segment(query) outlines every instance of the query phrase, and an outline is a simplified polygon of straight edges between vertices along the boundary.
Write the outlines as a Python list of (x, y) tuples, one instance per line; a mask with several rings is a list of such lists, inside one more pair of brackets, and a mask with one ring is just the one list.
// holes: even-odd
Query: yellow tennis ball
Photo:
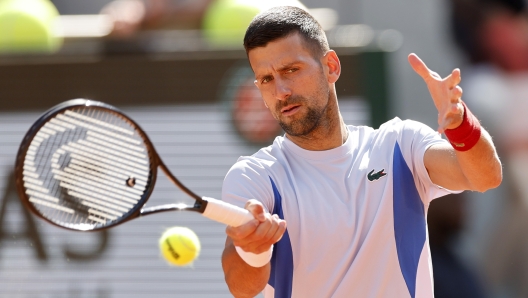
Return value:
[(0, 52), (18, 53), (23, 52), (52, 52), (58, 49), (62, 43), (62, 39), (55, 36), (54, 31), (54, 24), (59, 14), (55, 6), (48, 0), (0, 0)]
[(173, 227), (164, 232), (159, 240), (160, 251), (167, 262), (174, 265), (181, 266), (187, 265), (193, 262), (199, 255), (201, 247), (198, 236), (190, 229), (185, 227)]

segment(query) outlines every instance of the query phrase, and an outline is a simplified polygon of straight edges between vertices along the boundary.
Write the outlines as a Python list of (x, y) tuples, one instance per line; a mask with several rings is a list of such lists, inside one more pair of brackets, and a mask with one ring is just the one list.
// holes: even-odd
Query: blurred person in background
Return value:
[(203, 17), (207, 8), (213, 0), (116, 0), (109, 3), (103, 7), (100, 13), (108, 15), (111, 19), (114, 25), (112, 35), (116, 37), (130, 37), (140, 30), (147, 29), (157, 29), (161, 28), (168, 29), (200, 29)]
[(484, 271), (491, 284), (493, 297), (528, 297), (528, 217), (528, 184), (525, 180), (525, 171), (528, 167), (528, 19), (527, 2), (520, 0), (451, 0), (452, 4), (453, 35), (456, 42), (465, 53), (472, 65), (472, 70), (466, 73), (464, 83), (464, 98), (470, 107), (478, 113), (490, 132), (494, 135), (498, 150), (503, 158), (505, 180), (504, 187), (493, 195), (506, 198), (506, 200), (485, 200), (487, 195), (479, 194), (483, 199), (473, 201), (481, 206), (481, 222), (483, 227), (482, 238), (488, 238), (482, 243), (487, 245), (481, 254), (479, 262), (483, 264)]
[(69, 0), (51, 0), (58, 10), (61, 15), (98, 14), (104, 14), (109, 16), (114, 25), (112, 32), (112, 36), (125, 38), (130, 37), (139, 31), (145, 29), (158, 29), (162, 28), (173, 29), (199, 29), (201, 25), (202, 19), (207, 8), (214, 0), (103, 0), (91, 1)]
[(467, 218), (466, 201), (466, 193), (460, 194), (452, 194), (448, 195), (441, 200), (434, 200), (430, 205), (427, 217), (431, 255), (433, 268), (434, 284), (434, 294), (435, 298), (479, 298), (488, 297), (483, 282), (482, 277), (473, 270), (457, 253), (455, 246), (465, 226)]

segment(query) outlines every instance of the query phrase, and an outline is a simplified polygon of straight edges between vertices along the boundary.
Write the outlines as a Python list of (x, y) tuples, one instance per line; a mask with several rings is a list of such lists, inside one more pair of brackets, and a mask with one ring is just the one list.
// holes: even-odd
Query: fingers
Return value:
[(408, 60), (413, 70), (425, 80), (436, 79), (440, 79), (439, 75), (435, 72), (431, 71), (426, 65), (416, 54), (412, 53), (408, 55)]
[(265, 221), (265, 210), (261, 202), (254, 199), (250, 199), (245, 205), (245, 209), (247, 209), (255, 218), (261, 222)]
[(285, 231), (286, 227), (286, 222), (278, 217), (275, 213), (272, 217), (273, 217), (273, 221), (277, 222), (278, 224), (273, 225), (268, 229), (262, 229), (260, 232), (258, 228), (255, 234), (256, 237), (260, 238), (262, 244), (256, 248), (257, 253), (263, 252), (267, 250), (270, 246), (279, 241), (282, 237)]
[(451, 102), (447, 107), (444, 113), (440, 114), (438, 120), (439, 125), (438, 132), (443, 134), (446, 129), (452, 129), (458, 127), (462, 121), (464, 108), (460, 101)]
[(226, 234), (230, 237), (235, 241), (238, 239), (243, 239), (255, 232), (260, 223), (257, 219), (254, 219), (242, 225), (237, 227), (227, 226), (226, 229)]
[(452, 71), (451, 74), (444, 78), (440, 77), (436, 72), (431, 71), (421, 59), (416, 54), (412, 53), (408, 57), (409, 62), (414, 71), (423, 78), (428, 88), (434, 103), (438, 111), (438, 121), (439, 125), (438, 132), (443, 133), (447, 129), (452, 129), (459, 126), (463, 118), (463, 107), (460, 103), (463, 91), (459, 85), (461, 81), (461, 74), (460, 69), (457, 68)]
[(241, 247), (245, 252), (261, 253), (268, 250), (270, 246), (279, 241), (282, 237), (286, 229), (286, 222), (278, 217), (279, 216), (267, 213), (263, 222), (256, 220), (251, 221), (243, 225), (236, 228), (232, 227), (226, 227), (226, 233), (233, 241), (233, 245)]
[(459, 86), (455, 86), (451, 91), (451, 98), (452, 102), (458, 102), (459, 99), (461, 99), (463, 92), (462, 88)]
[(429, 70), (425, 64), (416, 54), (412, 53), (408, 56), (408, 60), (410, 64), (414, 71), (424, 79), (429, 76)]
[[(439, 74), (429, 69), (423, 61), (416, 55), (416, 54), (412, 53), (408, 55), (408, 60), (413, 70), (425, 80), (432, 79), (442, 80)], [(452, 71), (452, 73), (444, 79), (442, 79), (446, 82), (448, 89), (452, 89), (456, 86), (461, 83), (461, 74), (460, 69), (457, 68)]]
[(457, 69), (454, 69), (450, 75), (445, 78), (446, 83), (448, 88), (451, 89), (455, 88), (461, 81), (461, 76), (460, 69), (456, 68)]
[(449, 91), (449, 102), (447, 102), (445, 108), (438, 113), (438, 125), (439, 123), (438, 132), (443, 133), (447, 129), (453, 128), (459, 126), (457, 125), (460, 121), (463, 109), (462, 104), (461, 106), (460, 101), (463, 92), (461, 86), (456, 86)]

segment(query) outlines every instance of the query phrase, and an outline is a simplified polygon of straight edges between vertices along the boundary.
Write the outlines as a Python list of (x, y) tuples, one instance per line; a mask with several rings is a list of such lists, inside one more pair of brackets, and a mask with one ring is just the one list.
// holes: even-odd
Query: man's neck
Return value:
[(308, 135), (304, 136), (292, 136), (286, 133), (286, 137), (298, 146), (306, 150), (315, 151), (321, 151), (328, 150), (339, 147), (345, 143), (348, 137), (348, 129), (343, 120), (340, 114), (338, 114), (338, 119), (334, 125), (322, 126), (316, 129)]

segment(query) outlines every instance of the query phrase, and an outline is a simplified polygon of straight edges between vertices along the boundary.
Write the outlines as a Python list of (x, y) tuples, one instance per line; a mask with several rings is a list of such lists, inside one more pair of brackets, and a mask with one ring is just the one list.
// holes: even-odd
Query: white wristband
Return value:
[(245, 252), (241, 247), (235, 246), (237, 252), (242, 259), (248, 264), (253, 267), (259, 268), (265, 265), (271, 260), (273, 248), (273, 244), (268, 251), (258, 254), (253, 253), (249, 252)]

